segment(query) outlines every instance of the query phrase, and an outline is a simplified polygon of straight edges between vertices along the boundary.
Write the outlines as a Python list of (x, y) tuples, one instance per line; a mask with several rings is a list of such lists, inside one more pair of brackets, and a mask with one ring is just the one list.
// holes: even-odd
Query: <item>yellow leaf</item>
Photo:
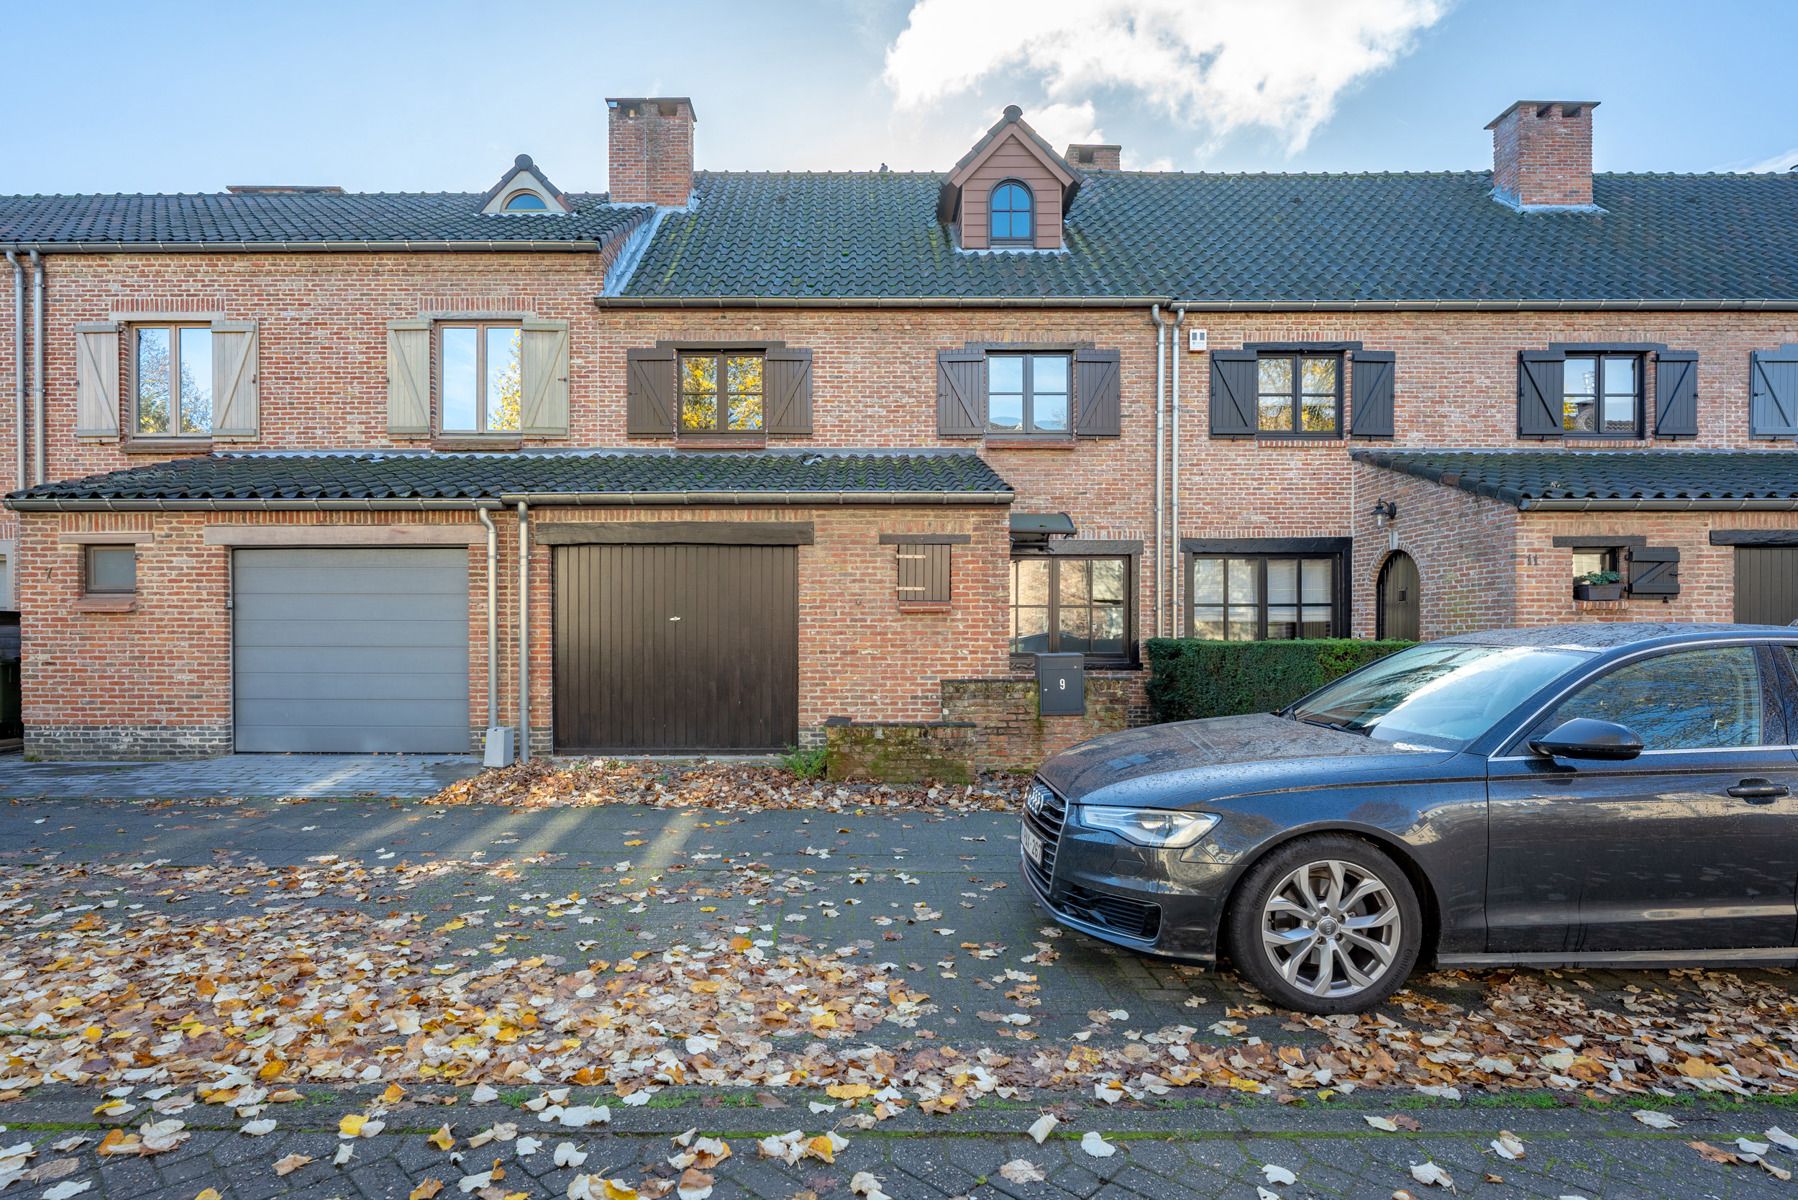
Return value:
[(1727, 1073), (1713, 1064), (1695, 1057), (1689, 1057), (1677, 1066), (1680, 1073), (1690, 1078), (1704, 1079), (1721, 1077)]
[(827, 1010), (819, 1010), (810, 1017), (810, 1025), (815, 1029), (836, 1029), (838, 1025), (834, 1012)]
[(390, 1083), (381, 1096), (383, 1103), (391, 1105), (400, 1102), (406, 1094), (404, 1089), (398, 1083)]
[(812, 1154), (828, 1164), (834, 1164), (834, 1147), (830, 1138), (825, 1134), (809, 1139), (807, 1146)]
[(739, 935), (732, 938), (729, 944), (729, 948), (734, 952), (740, 953), (749, 950), (753, 944), (751, 940), (747, 937)]
[(452, 932), (466, 928), (466, 922), (460, 918), (456, 918), (438, 927), (438, 932)]
[(286, 1068), (286, 1063), (278, 1058), (272, 1058), (258, 1070), (258, 1077), (263, 1080), (272, 1080), (281, 1075)]
[(446, 1152), (452, 1149), (456, 1142), (447, 1123), (427, 1139), (439, 1149)]
[(82, 1036), (89, 1041), (98, 1041), (103, 1035), (103, 1029), (99, 1026), (90, 1026), (83, 1030)]
[(718, 911), (718, 907), (714, 905), (700, 906), (700, 911), (704, 913), (713, 913)]
[(423, 1181), (408, 1194), (408, 1200), (431, 1200), (443, 1190), (443, 1183), (439, 1180), (432, 1177)]
[(341, 1137), (351, 1138), (359, 1135), (366, 1120), (365, 1116), (357, 1114), (343, 1116), (339, 1124), (339, 1133)]
[(639, 1194), (637, 1190), (609, 1177), (604, 1182), (604, 1188), (603, 1192), (604, 1200), (638, 1200)]
[(843, 1083), (829, 1086), (826, 1091), (829, 1096), (835, 1099), (849, 1101), (857, 1100), (873, 1094), (873, 1089), (865, 1084), (857, 1084)]
[(194, 1200), (222, 1200), (221, 1194), (216, 1189), (208, 1187), (197, 1194)]
[(640, 846), (645, 844), (645, 839), (638, 838), (624, 841), (623, 846), (632, 847)]

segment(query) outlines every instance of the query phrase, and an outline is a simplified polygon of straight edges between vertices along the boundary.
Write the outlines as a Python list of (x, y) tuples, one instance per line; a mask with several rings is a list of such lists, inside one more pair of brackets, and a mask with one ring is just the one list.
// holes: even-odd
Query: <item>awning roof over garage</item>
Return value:
[(41, 486), (8, 496), (7, 506), (20, 511), (84, 509), (463, 507), (479, 501), (588, 505), (651, 504), (1010, 504), (1014, 492), (977, 453), (965, 451), (905, 450), (781, 450), (746, 452), (686, 452), (669, 450), (539, 451), (512, 453), (223, 453), (166, 462)]
[(1352, 452), (1356, 461), (1439, 483), (1525, 510), (1546, 511), (1642, 510), (1647, 511), (1798, 509), (1798, 451), (1491, 451), (1445, 450), (1391, 451), (1365, 449)]

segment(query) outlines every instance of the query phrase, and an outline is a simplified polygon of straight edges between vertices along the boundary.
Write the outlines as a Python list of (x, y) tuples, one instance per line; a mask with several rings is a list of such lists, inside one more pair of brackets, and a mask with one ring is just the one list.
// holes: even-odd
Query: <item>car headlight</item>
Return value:
[(1175, 810), (1083, 805), (1079, 808), (1080, 821), (1085, 827), (1113, 832), (1136, 844), (1156, 848), (1182, 848), (1190, 846), (1214, 827), (1220, 819), (1214, 814)]

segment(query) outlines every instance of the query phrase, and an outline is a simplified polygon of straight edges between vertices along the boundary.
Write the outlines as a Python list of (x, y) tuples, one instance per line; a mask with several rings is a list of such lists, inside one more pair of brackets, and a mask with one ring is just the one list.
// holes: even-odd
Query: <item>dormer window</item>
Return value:
[(506, 212), (547, 212), (548, 206), (542, 196), (533, 191), (521, 190), (508, 197), (503, 205)]
[(990, 241), (992, 245), (1028, 245), (1034, 241), (1034, 199), (1029, 187), (1016, 180), (1005, 180), (993, 189), (990, 208)]
[(480, 200), (480, 212), (490, 215), (563, 215), (574, 211), (566, 196), (553, 185), (528, 155), (518, 155), (513, 165)]

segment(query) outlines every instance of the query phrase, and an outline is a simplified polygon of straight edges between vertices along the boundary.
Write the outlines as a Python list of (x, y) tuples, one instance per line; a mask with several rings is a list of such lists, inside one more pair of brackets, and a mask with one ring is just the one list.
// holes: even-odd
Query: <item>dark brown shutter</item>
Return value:
[(946, 437), (979, 437), (986, 431), (986, 392), (985, 353), (978, 350), (942, 350), (938, 355), (937, 399), (938, 411), (938, 435)]
[(1679, 575), (1680, 549), (1672, 547), (1634, 547), (1629, 552), (1629, 592), (1635, 596), (1674, 596), (1680, 593)]
[(1698, 354), (1692, 351), (1659, 351), (1656, 356), (1655, 435), (1659, 437), (1697, 437), (1697, 392)]
[(803, 436), (812, 434), (812, 350), (806, 349), (772, 348), (765, 355), (765, 388), (767, 399), (766, 432), (771, 435)]
[(1759, 438), (1798, 438), (1798, 345), (1787, 345), (1776, 351), (1757, 351), (1751, 354), (1750, 373), (1750, 435)]
[(1522, 351), (1519, 358), (1518, 405), (1518, 437), (1557, 438), (1564, 436), (1563, 388), (1564, 354), (1556, 351)]
[(950, 583), (951, 546), (947, 544), (900, 543), (896, 545), (897, 575), (897, 600), (903, 604), (948, 604), (951, 598)]
[(1120, 354), (1117, 349), (1105, 350), (1080, 350), (1075, 353), (1076, 375), (1076, 435), (1084, 437), (1117, 437), (1121, 435), (1121, 403)]
[(1395, 356), (1394, 352), (1356, 351), (1353, 356), (1352, 371), (1352, 409), (1351, 436), (1390, 438), (1395, 436), (1394, 389)]
[(1253, 437), (1257, 428), (1257, 355), (1254, 351), (1236, 350), (1217, 350), (1211, 352), (1210, 399), (1210, 432), (1212, 437)]
[(674, 430), (675, 400), (675, 351), (670, 347), (627, 349), (627, 434), (634, 436), (671, 436)]

